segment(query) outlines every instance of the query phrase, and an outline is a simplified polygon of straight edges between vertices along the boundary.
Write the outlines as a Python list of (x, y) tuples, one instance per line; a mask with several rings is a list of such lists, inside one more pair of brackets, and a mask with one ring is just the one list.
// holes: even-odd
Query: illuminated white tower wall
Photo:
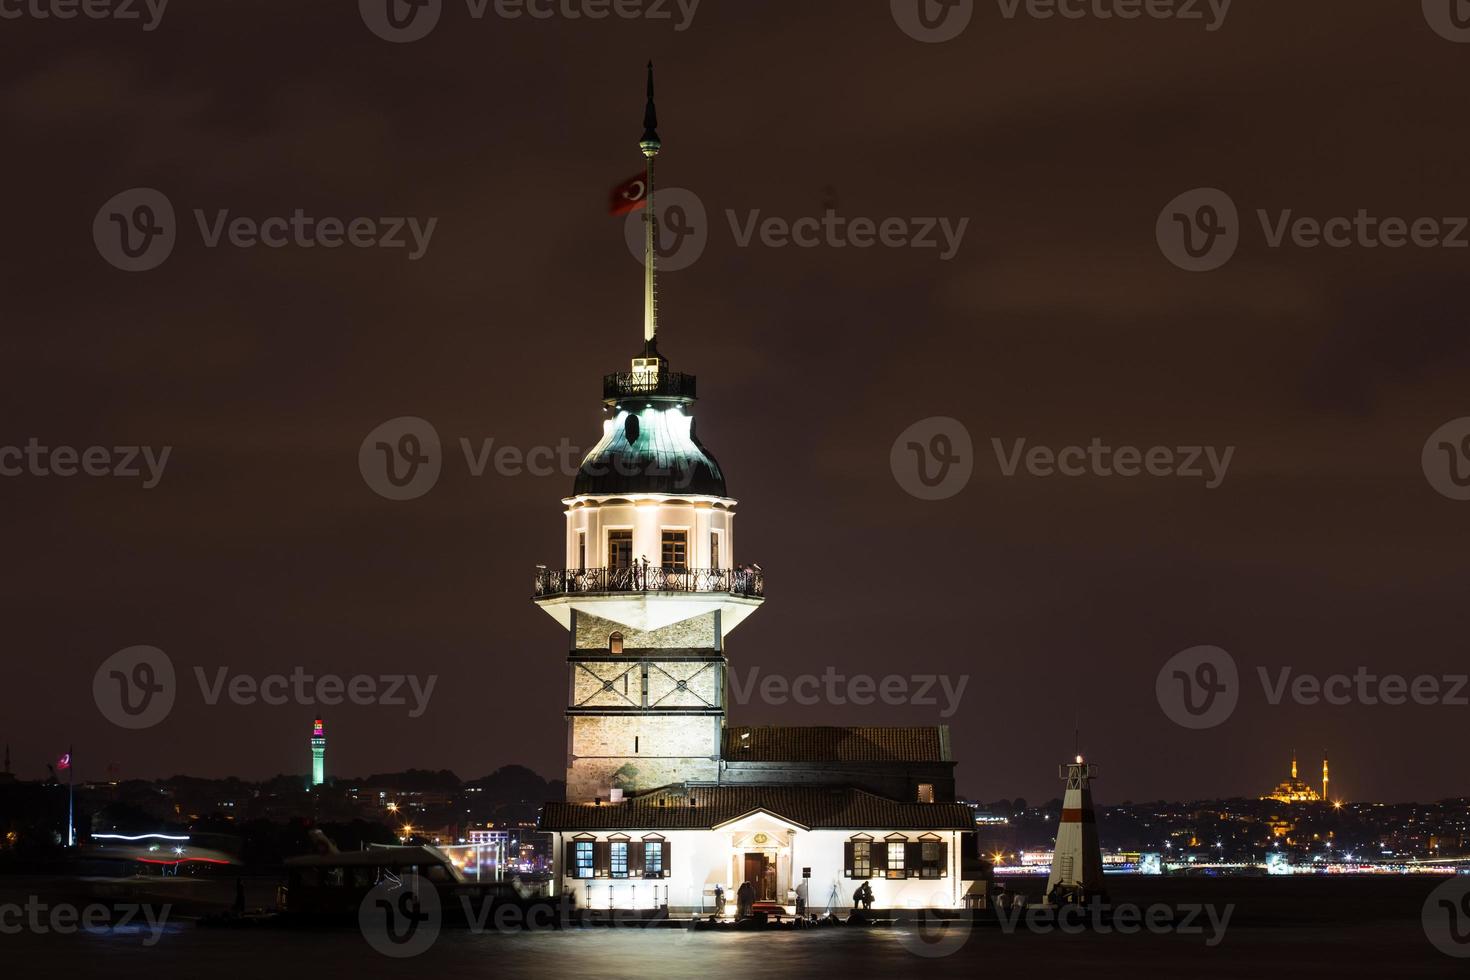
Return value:
[(312, 764), (312, 771), (311, 786), (321, 786), (325, 781), (325, 771), (324, 760), (326, 741), (322, 719), (315, 719), (311, 740)]

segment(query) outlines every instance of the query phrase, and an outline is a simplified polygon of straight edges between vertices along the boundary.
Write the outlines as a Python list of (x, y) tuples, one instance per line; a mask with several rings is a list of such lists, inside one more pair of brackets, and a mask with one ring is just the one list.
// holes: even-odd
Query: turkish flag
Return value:
[(647, 175), (640, 174), (625, 181), (612, 191), (609, 214), (613, 216), (624, 215), (643, 208), (647, 202)]

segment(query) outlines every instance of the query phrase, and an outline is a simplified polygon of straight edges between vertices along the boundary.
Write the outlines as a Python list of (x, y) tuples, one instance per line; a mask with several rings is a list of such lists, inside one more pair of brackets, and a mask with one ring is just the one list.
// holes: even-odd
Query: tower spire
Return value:
[(654, 159), (662, 147), (657, 131), (657, 118), (654, 97), (653, 63), (650, 59), (647, 68), (647, 84), (643, 134), (639, 145), (646, 159), (647, 204), (644, 211), (645, 231), (645, 291), (644, 332), (646, 356), (656, 354), (657, 318), (656, 257), (656, 239), (658, 228), (654, 192)]

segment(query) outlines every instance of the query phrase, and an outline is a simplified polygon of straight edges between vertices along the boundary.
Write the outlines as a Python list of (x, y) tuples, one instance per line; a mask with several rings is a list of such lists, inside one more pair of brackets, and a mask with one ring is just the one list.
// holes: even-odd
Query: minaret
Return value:
[(567, 800), (590, 801), (678, 782), (717, 780), (726, 703), (725, 637), (763, 602), (763, 577), (757, 568), (735, 564), (733, 525), (737, 501), (728, 495), (724, 472), (696, 435), (691, 410), (697, 392), (694, 376), (671, 372), (657, 348), (657, 300), (654, 261), (653, 160), (660, 150), (650, 63), (643, 135), (639, 143), (648, 165), (643, 345), (628, 371), (603, 378), (603, 436), (583, 461), (565, 505), (565, 559), (562, 568), (538, 567), (532, 599), (569, 631)]
[(324, 758), (326, 743), (324, 732), (323, 719), (317, 718), (314, 723), (313, 733), (310, 741), (312, 756), (312, 776), (311, 783), (313, 787), (322, 785), (325, 781), (324, 768)]
[(1329, 771), (1328, 762), (1325, 750), (1322, 767), (1322, 792), (1321, 797), (1324, 802), (1330, 802), (1329, 791)]
[(1045, 891), (1048, 900), (1058, 884), (1069, 895), (1069, 899), (1085, 901), (1086, 896), (1104, 894), (1101, 854), (1090, 790), (1090, 780), (1095, 777), (1095, 766), (1086, 763), (1079, 752), (1073, 762), (1059, 767), (1059, 778), (1066, 780), (1062, 811), (1057, 831), (1053, 863)]
[(1293, 749), (1291, 768), (1291, 779), (1294, 781), (1298, 779), (1298, 771), (1297, 758)]

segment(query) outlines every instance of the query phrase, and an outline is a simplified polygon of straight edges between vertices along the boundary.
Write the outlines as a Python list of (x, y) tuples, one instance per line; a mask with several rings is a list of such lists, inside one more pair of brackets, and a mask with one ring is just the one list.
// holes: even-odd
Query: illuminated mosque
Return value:
[(1287, 803), (1301, 803), (1324, 802), (1328, 800), (1329, 774), (1328, 761), (1324, 753), (1322, 767), (1322, 787), (1320, 793), (1310, 784), (1298, 778), (1298, 767), (1295, 753), (1293, 753), (1290, 778), (1278, 784), (1261, 798)]

